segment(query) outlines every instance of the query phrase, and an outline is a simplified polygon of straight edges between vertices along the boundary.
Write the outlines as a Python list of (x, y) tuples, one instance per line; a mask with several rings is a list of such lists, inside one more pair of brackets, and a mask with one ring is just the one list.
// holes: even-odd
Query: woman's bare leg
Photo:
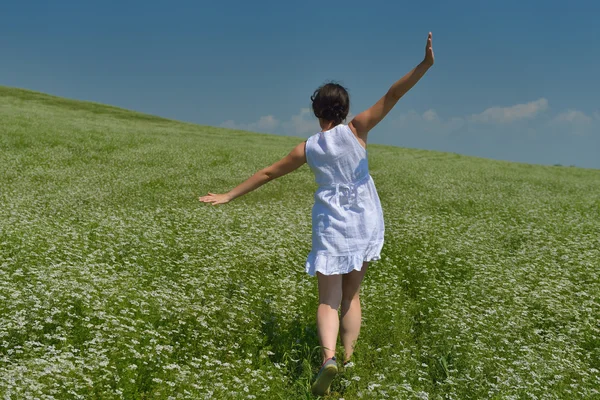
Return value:
[(319, 302), (317, 313), (317, 328), (323, 356), (323, 361), (334, 356), (339, 328), (339, 323), (338, 310), (340, 306), (342, 294), (342, 275), (325, 275), (317, 273), (318, 280)]
[(340, 325), (340, 333), (341, 339), (345, 352), (345, 361), (348, 361), (353, 353), (355, 344), (359, 335), (361, 324), (361, 309), (359, 296), (360, 286), (366, 272), (368, 266), (368, 262), (364, 262), (361, 271), (353, 271), (347, 274), (343, 275), (342, 284), (342, 295)]

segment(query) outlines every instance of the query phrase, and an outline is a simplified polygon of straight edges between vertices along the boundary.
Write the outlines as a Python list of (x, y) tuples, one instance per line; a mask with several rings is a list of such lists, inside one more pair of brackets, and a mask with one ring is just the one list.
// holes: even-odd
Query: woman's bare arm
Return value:
[(248, 179), (227, 193), (221, 194), (208, 193), (208, 195), (199, 198), (200, 202), (212, 203), (212, 205), (223, 204), (254, 190), (266, 183), (282, 176), (295, 170), (301, 166), (306, 162), (305, 147), (305, 142), (302, 142), (293, 149), (288, 155), (272, 165), (257, 172)]
[(389, 112), (403, 95), (411, 89), (423, 76), (434, 63), (434, 57), (432, 47), (432, 34), (429, 33), (427, 41), (425, 56), (424, 60), (399, 80), (393, 84), (386, 94), (376, 103), (373, 106), (359, 114), (349, 123), (349, 126), (366, 144), (368, 132), (380, 122)]

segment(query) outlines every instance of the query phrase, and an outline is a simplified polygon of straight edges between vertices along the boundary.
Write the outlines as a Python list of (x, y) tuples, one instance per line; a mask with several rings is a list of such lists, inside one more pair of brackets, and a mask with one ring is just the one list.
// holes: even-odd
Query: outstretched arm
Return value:
[(424, 60), (399, 80), (393, 84), (386, 94), (375, 104), (370, 108), (359, 114), (350, 122), (349, 127), (362, 139), (366, 142), (368, 132), (382, 120), (396, 104), (400, 98), (414, 86), (434, 63), (434, 57), (432, 47), (432, 35), (430, 31), (427, 41), (425, 56)]
[(266, 183), (282, 176), (295, 170), (301, 166), (306, 162), (305, 149), (305, 141), (298, 145), (285, 157), (272, 165), (257, 172), (248, 179), (227, 193), (223, 194), (219, 194), (207, 193), (209, 194), (198, 199), (202, 202), (212, 203), (212, 205), (223, 204), (254, 190)]

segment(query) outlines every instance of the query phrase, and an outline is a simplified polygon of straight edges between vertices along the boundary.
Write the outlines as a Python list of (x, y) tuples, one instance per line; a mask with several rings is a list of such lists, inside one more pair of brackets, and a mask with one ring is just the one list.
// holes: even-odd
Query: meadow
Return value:
[[(178, 122), (98, 104), (74, 101), (0, 86), (0, 397), (11, 399), (311, 399), (310, 383), (321, 361), (315, 324), (317, 301), (316, 281), (303, 271), (311, 240), (311, 209), (316, 185), (307, 165), (228, 204), (215, 207), (198, 201), (200, 195), (227, 191), (262, 168), (286, 155), (302, 138), (257, 134)], [(600, 170), (509, 163), (445, 153), (369, 144), (369, 166), (383, 205), (387, 233), (381, 260), (371, 264), (361, 291), (364, 321), (353, 363), (335, 379), (328, 399), (600, 399)]]

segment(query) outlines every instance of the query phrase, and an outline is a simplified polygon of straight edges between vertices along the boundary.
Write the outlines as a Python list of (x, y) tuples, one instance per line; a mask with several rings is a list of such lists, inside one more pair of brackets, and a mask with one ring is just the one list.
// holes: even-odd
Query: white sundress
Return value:
[(355, 270), (361, 270), (364, 261), (372, 261), (379, 260), (384, 241), (384, 224), (382, 208), (373, 180), (369, 173), (366, 149), (362, 146), (347, 125), (341, 124), (330, 130), (314, 134), (307, 139), (305, 149), (307, 163), (315, 175), (316, 182), (319, 186), (314, 195), (315, 202), (312, 211), (312, 248), (308, 256), (305, 268), (307, 273), (312, 276), (319, 272), (325, 275), (345, 274)]

